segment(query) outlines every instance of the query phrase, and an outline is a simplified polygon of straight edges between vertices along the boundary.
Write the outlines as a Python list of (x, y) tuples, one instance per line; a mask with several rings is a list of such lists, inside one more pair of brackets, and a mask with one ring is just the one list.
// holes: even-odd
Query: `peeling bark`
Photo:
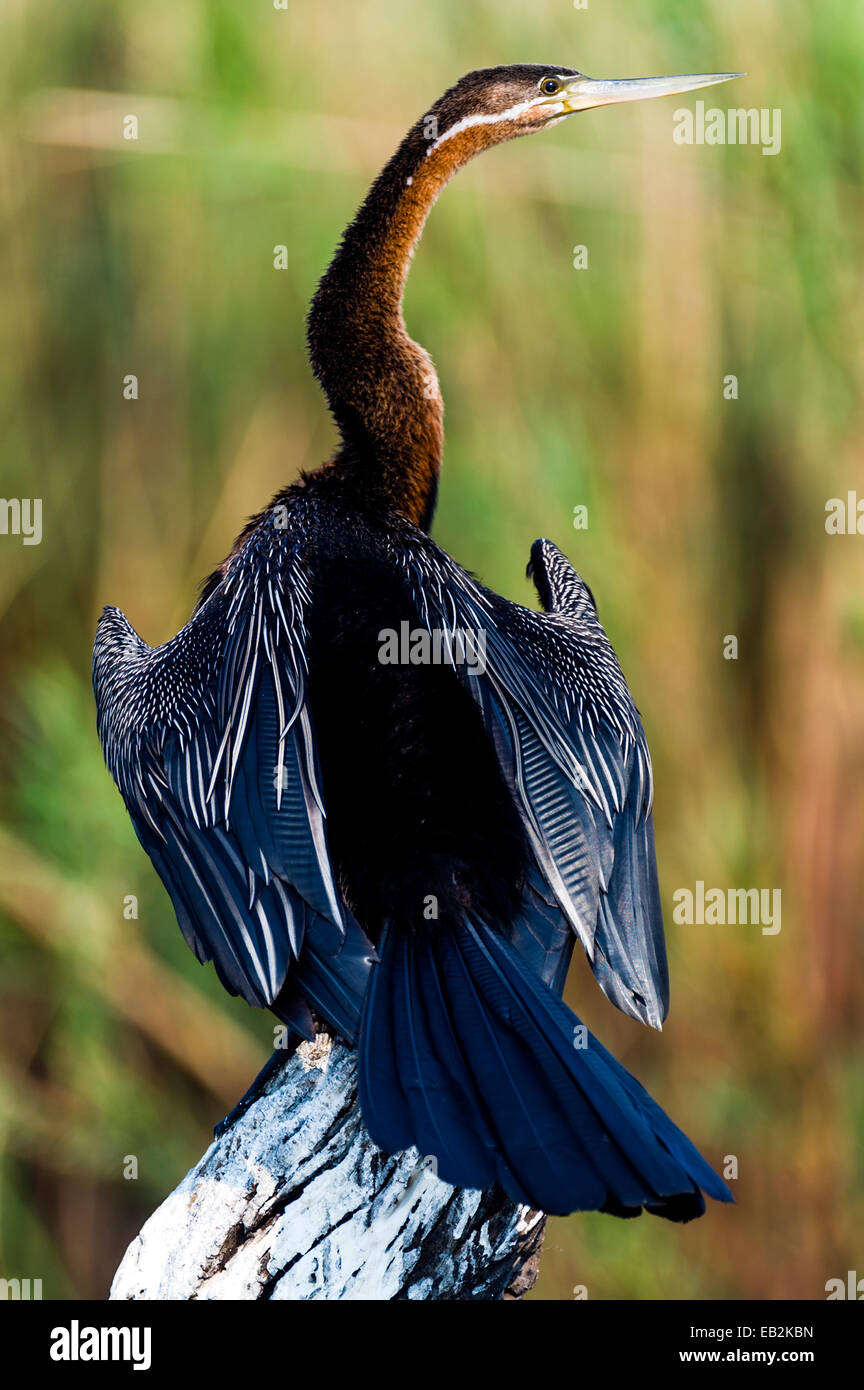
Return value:
[(114, 1300), (316, 1300), (496, 1300), (521, 1297), (536, 1281), (544, 1227), (543, 1215), (512, 1203), (499, 1191), (457, 1190), (439, 1180), (415, 1150), (390, 1158), (374, 1147), (362, 1124), (357, 1103), (356, 1053), (321, 1034), (313, 1044), (303, 1044), (267, 1082), (260, 1097), (221, 1135), (147, 1222), (128, 1249), (115, 1276), (110, 1297)]

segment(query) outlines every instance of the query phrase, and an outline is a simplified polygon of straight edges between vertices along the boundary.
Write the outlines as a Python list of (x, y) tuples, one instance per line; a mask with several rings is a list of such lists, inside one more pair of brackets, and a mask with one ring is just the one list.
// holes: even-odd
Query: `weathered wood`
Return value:
[(422, 1160), (416, 1150), (390, 1159), (376, 1149), (363, 1128), (357, 1103), (356, 1053), (321, 1035), (314, 1044), (304, 1044), (267, 1083), (262, 1094), (211, 1147), (148, 1221), (127, 1251), (111, 1286), (112, 1300), (392, 1299), (491, 1300), (522, 1296), (536, 1280), (544, 1228), (543, 1215), (512, 1204), (498, 1191), (456, 1190), (435, 1177), (431, 1160)]

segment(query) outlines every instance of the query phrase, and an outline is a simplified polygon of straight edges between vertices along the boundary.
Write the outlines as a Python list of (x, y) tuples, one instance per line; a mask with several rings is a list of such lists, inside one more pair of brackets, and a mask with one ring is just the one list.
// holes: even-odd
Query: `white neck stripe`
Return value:
[[(444, 142), (464, 130), (474, 126), (496, 123), (509, 120), (514, 120), (523, 113), (539, 104), (541, 100), (539, 96), (515, 105), (501, 112), (493, 113), (479, 113), (462, 118), (435, 140), (430, 146), (426, 153), (427, 157)], [(548, 108), (551, 117), (554, 109), (550, 102)], [(563, 109), (564, 102), (554, 104)]]

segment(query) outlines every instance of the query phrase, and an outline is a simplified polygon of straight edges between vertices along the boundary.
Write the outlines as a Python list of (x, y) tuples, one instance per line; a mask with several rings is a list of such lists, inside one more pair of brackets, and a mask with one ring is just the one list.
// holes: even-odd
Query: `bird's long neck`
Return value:
[(367, 501), (392, 506), (427, 529), (434, 510), (443, 444), (443, 406), (435, 370), (426, 352), (408, 337), (402, 315), (402, 295), (410, 261), (428, 212), (446, 182), (474, 151), (457, 137), (437, 144), (425, 134), (422, 120), (411, 131), (373, 185), (320, 284), (309, 313), (308, 330), (311, 361), (341, 432), (342, 444), (327, 468)]

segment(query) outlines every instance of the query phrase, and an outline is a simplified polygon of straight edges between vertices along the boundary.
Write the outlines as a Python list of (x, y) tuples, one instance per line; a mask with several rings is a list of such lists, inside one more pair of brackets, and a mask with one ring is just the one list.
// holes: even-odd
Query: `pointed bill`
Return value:
[(575, 112), (600, 106), (642, 100), (687, 92), (726, 82), (747, 74), (739, 72), (718, 74), (696, 74), (665, 76), (636, 79), (592, 79), (584, 76), (567, 83), (563, 96), (565, 112)]

